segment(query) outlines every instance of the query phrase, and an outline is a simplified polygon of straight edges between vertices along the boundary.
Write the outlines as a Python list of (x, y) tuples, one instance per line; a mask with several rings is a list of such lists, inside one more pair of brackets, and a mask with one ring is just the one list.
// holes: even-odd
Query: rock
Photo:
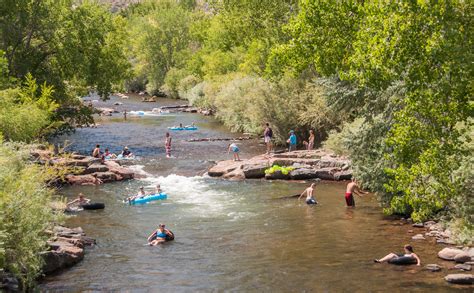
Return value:
[(222, 161), (217, 163), (216, 165), (209, 169), (208, 174), (209, 176), (214, 177), (219, 177), (236, 169), (241, 167), (242, 163), (239, 161), (225, 160), (227, 161)]
[(431, 226), (436, 224), (436, 222), (434, 221), (428, 221), (424, 223), (424, 227), (428, 227), (427, 228), (431, 227)]
[(91, 175), (66, 175), (65, 177), (67, 182), (72, 185), (85, 185), (94, 184), (95, 180), (95, 178)]
[(441, 223), (437, 223), (435, 224), (430, 226), (429, 229), (431, 231), (436, 231), (441, 232), (443, 231), (443, 227), (442, 227)]
[(84, 174), (90, 174), (98, 172), (105, 172), (109, 171), (109, 169), (106, 165), (98, 164), (95, 163), (87, 167), (87, 169), (85, 169)]
[(261, 178), (265, 177), (265, 170), (270, 167), (268, 163), (258, 163), (256, 164), (247, 164), (243, 165), (243, 172), (245, 176), (245, 178), (251, 179), (252, 178)]
[(305, 180), (310, 179), (317, 178), (317, 171), (314, 169), (304, 168), (301, 168), (291, 171), (289, 174), (292, 180)]
[(436, 264), (428, 264), (425, 266), (425, 270), (426, 269), (433, 272), (441, 271), (442, 267), (440, 265)]
[(464, 252), (460, 249), (447, 247), (438, 252), (438, 257), (445, 260), (454, 260), (454, 258), (459, 254)]
[(470, 265), (472, 265), (470, 266), (474, 265), (474, 261), (468, 261), (470, 262), (465, 262), (465, 264)]
[(423, 223), (415, 223), (411, 225), (414, 227), (419, 228), (424, 228), (424, 227)]
[(324, 180), (335, 180), (334, 173), (335, 175), (336, 171), (334, 168), (324, 168), (316, 170), (316, 178), (317, 178)]
[(334, 175), (334, 179), (337, 180), (351, 180), (352, 176), (352, 171), (350, 170), (346, 170), (344, 171), (335, 172)]
[(458, 264), (454, 266), (454, 269), (457, 269), (465, 271), (471, 271), (471, 265), (463, 264)]
[(406, 232), (410, 233), (414, 233), (414, 231), (413, 230), (409, 230)]
[(472, 285), (474, 282), (474, 275), (472, 274), (450, 274), (445, 277), (445, 280), (450, 283), (457, 284), (463, 284)]
[(425, 239), (422, 234), (416, 234), (418, 235), (414, 235), (412, 238), (412, 240), (425, 240)]
[(118, 181), (123, 179), (123, 177), (116, 174), (117, 173), (109, 172), (96, 172), (95, 175), (104, 182), (111, 182)]
[(469, 247), (471, 248), (465, 248), (465, 251), (472, 257), (470, 258), (474, 258), (474, 247)]
[(4, 272), (3, 270), (0, 270), (0, 292), (19, 292), (19, 283), (18, 279), (13, 276), (12, 274)]
[(454, 261), (458, 263), (463, 263), (471, 261), (471, 255), (470, 257), (469, 253), (462, 251), (462, 252), (458, 254), (454, 257)]
[(456, 243), (452, 240), (448, 239), (437, 239), (436, 242), (438, 244), (442, 244), (453, 245)]
[(244, 180), (245, 178), (245, 176), (243, 170), (239, 168), (232, 171), (223, 175), (224, 180), (225, 179), (234, 180)]
[(123, 180), (132, 179), (135, 177), (135, 173), (131, 170), (127, 168), (120, 166), (118, 167), (109, 167), (109, 172), (105, 172), (105, 173), (109, 173), (110, 172), (120, 176), (121, 177), (116, 177), (115, 181), (116, 180)]
[(290, 179), (290, 174), (284, 174), (279, 170), (276, 171), (270, 174), (265, 174), (265, 179), (270, 180), (286, 180)]

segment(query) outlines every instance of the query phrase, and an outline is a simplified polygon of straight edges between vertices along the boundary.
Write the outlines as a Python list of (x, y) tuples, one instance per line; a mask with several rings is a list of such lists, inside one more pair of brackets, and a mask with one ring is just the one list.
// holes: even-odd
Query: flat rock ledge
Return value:
[(64, 154), (61, 156), (54, 156), (50, 150), (34, 150), (31, 154), (33, 160), (40, 164), (52, 166), (59, 169), (63, 169), (67, 170), (65, 175), (60, 178), (56, 178), (52, 184), (57, 185), (65, 184), (76, 185), (94, 185), (96, 181), (95, 177), (99, 179), (104, 183), (126, 180), (136, 178), (138, 175), (128, 168), (120, 165), (120, 161), (108, 161), (102, 162), (102, 160), (94, 157), (75, 154)]
[(44, 260), (44, 265), (42, 269), (43, 273), (47, 275), (72, 266), (81, 261), (84, 257), (84, 250), (86, 246), (91, 246), (96, 243), (94, 239), (87, 237), (81, 227), (73, 228), (69, 228), (61, 226), (56, 226), (52, 232), (52, 236), (48, 242), (50, 250), (45, 251), (41, 254)]
[[(270, 180), (280, 179), (283, 180), (307, 180), (311, 179), (334, 180), (350, 180), (352, 176), (351, 164), (350, 160), (344, 157), (339, 157), (320, 149), (308, 151), (307, 150), (288, 152), (279, 154), (261, 155), (249, 159), (238, 161), (228, 160), (219, 162), (208, 170), (208, 175), (212, 177), (221, 177), (225, 179), (239, 180), (264, 178)], [(287, 167), (292, 166), (294, 169), (286, 175), (276, 172), (272, 174), (265, 174), (265, 170), (273, 165), (278, 165)]]

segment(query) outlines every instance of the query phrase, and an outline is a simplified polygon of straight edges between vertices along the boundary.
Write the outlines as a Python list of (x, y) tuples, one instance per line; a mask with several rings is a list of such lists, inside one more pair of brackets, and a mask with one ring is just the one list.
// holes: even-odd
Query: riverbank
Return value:
[[(208, 175), (212, 177), (221, 177), (227, 179), (239, 180), (248, 179), (259, 179), (264, 178), (268, 180), (305, 180), (318, 179), (335, 181), (344, 180), (350, 180), (352, 177), (351, 163), (349, 159), (345, 157), (336, 156), (321, 149), (315, 150), (303, 150), (288, 152), (277, 154), (261, 155), (255, 156), (249, 159), (239, 161), (227, 160), (219, 162), (208, 170)], [(272, 172), (264, 172), (274, 165), (290, 167), (289, 172), (283, 172), (279, 170)]]

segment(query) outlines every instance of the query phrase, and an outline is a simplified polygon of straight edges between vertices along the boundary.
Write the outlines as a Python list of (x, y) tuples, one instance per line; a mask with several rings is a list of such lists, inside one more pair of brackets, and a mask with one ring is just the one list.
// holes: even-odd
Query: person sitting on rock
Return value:
[(416, 259), (417, 265), (418, 266), (422, 265), (421, 264), (421, 261), (419, 257), (414, 253), (412, 246), (407, 244), (407, 245), (404, 246), (404, 254), (400, 254), (390, 253), (382, 258), (380, 259), (374, 259), (374, 262), (380, 263), (387, 262), (393, 259), (396, 259), (402, 257), (410, 257)]
[(228, 145), (228, 150), (227, 154), (229, 154), (231, 150), (233, 154), (233, 157), (234, 161), (240, 161), (239, 155), (239, 151), (240, 151), (238, 147), (235, 143), (232, 143)]
[(97, 144), (92, 153), (92, 156), (95, 158), (100, 158), (101, 154), (100, 150), (100, 146), (101, 145)]
[(154, 246), (158, 244), (173, 240), (174, 238), (174, 234), (169, 230), (165, 228), (165, 224), (159, 224), (159, 228), (154, 231), (151, 234), (148, 238), (148, 243), (150, 246)]
[(78, 197), (72, 201), (66, 204), (67, 208), (78, 207), (84, 204), (86, 204), (90, 202), (90, 199), (85, 198), (85, 196), (81, 193), (79, 193)]
[(125, 147), (124, 148), (121, 154), (122, 156), (122, 157), (126, 158), (127, 157), (132, 157), (133, 155), (130, 151), (127, 146)]
[(314, 205), (318, 204), (318, 203), (314, 198), (313, 194), (316, 183), (312, 183), (310, 187), (306, 188), (301, 194), (298, 199), (299, 201), (301, 198), (306, 192), (306, 204), (310, 205)]

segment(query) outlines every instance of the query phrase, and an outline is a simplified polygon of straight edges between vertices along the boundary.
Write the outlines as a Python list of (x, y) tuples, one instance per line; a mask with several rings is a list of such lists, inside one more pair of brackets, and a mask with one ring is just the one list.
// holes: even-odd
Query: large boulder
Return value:
[(116, 174), (120, 176), (121, 177), (116, 177), (116, 179), (115, 180), (132, 179), (134, 178), (135, 174), (133, 171), (127, 168), (120, 166), (113, 166), (115, 167), (109, 166), (109, 172), (105, 172), (107, 173), (111, 172)]
[(438, 257), (445, 260), (454, 260), (455, 258), (458, 254), (464, 253), (464, 251), (460, 249), (448, 247), (444, 248), (438, 252)]
[(457, 284), (461, 284), (470, 285), (474, 284), (474, 275), (472, 274), (450, 274), (445, 277), (445, 280), (450, 283)]
[(217, 164), (209, 169), (208, 174), (209, 176), (214, 177), (220, 177), (227, 173), (231, 172), (236, 169), (241, 167), (242, 162), (238, 161), (226, 160), (227, 161), (222, 161)]
[(242, 169), (239, 168), (223, 175), (224, 180), (225, 179), (234, 180), (244, 180), (245, 178), (245, 177), (244, 173)]
[(459, 263), (463, 263), (471, 261), (471, 257), (468, 252), (464, 252), (464, 251), (460, 253), (455, 255), (454, 260), (455, 262)]
[(123, 178), (122, 176), (112, 172), (107, 171), (109, 172), (100, 172), (94, 173), (96, 176), (104, 182), (112, 182), (122, 180)]
[(305, 180), (310, 179), (317, 178), (317, 170), (308, 168), (298, 168), (300, 169), (296, 169), (290, 172), (290, 175), (291, 179), (296, 180)]
[(65, 177), (67, 182), (72, 185), (87, 185), (94, 184), (95, 180), (95, 178), (91, 175), (66, 175)]
[(351, 180), (352, 176), (352, 171), (350, 170), (346, 170), (344, 171), (339, 171), (334, 173), (334, 179), (337, 180)]
[(316, 172), (316, 178), (318, 178), (324, 180), (334, 180), (335, 178), (334, 176), (335, 172), (334, 168), (321, 168), (323, 169), (318, 169)]
[(83, 259), (84, 255), (84, 249), (71, 245), (60, 245), (59, 249), (44, 252), (40, 254), (42, 255), (44, 261), (44, 265), (42, 269), (43, 273), (48, 274), (73, 265), (77, 263)]
[(245, 176), (245, 178), (252, 179), (261, 178), (265, 177), (265, 170), (270, 166), (266, 163), (259, 163), (255, 164), (249, 164), (243, 165), (242, 169)]
[(93, 164), (89, 166), (84, 170), (84, 174), (89, 174), (99, 172), (105, 172), (109, 171), (109, 169), (106, 165), (98, 164)]

